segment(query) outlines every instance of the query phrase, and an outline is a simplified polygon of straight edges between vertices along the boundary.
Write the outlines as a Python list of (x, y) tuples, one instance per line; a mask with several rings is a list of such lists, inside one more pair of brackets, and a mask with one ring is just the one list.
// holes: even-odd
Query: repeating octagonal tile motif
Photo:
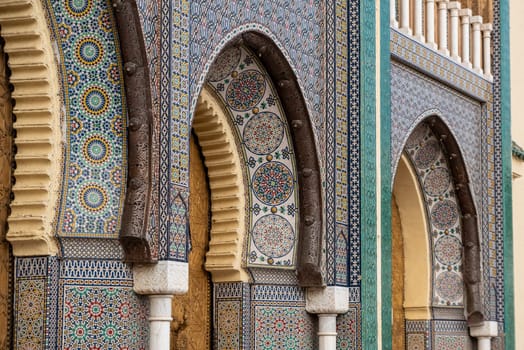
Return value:
[(450, 177), (449, 172), (446, 168), (442, 167), (437, 167), (439, 168), (434, 169), (429, 172), (424, 180), (423, 187), (427, 194), (433, 196), (439, 196), (449, 189), (451, 181)]

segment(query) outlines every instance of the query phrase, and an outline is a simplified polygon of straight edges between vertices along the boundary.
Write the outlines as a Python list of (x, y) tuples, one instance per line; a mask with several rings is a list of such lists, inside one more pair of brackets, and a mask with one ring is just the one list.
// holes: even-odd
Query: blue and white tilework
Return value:
[(464, 303), (463, 294), (464, 286), (462, 274), (463, 249), (462, 244), (460, 211), (455, 192), (451, 173), (447, 160), (447, 156), (439, 141), (426, 124), (424, 123), (417, 126), (406, 142), (404, 152), (415, 169), (423, 194), (428, 215), (429, 232), (431, 245), (432, 273), (432, 305), (437, 306), (444, 306), (463, 307)]
[(81, 0), (77, 1), (55, 0), (46, 0), (46, 4), (50, 22), (50, 28), (57, 43), (63, 88), (63, 96), (66, 137), (63, 170), (64, 174), (61, 200), (57, 225), (57, 235), (65, 237), (117, 238), (119, 230), (125, 189), (126, 169), (126, 140), (125, 136), (126, 116), (118, 38), (110, 1)]
[(293, 147), (286, 118), (278, 96), (271, 80), (254, 54), (244, 47), (233, 46), (224, 50), (216, 59), (208, 74), (208, 84), (221, 100), (227, 109), (231, 124), (238, 140), (240, 155), (246, 171), (249, 185), (249, 239), (247, 255), (248, 266), (275, 266), (292, 268), (295, 266), (296, 246), (298, 239), (298, 185), (296, 175)]

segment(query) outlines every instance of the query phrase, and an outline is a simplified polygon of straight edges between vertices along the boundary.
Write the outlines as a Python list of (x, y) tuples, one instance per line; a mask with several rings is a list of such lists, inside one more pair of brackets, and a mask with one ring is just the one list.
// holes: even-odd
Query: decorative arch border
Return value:
[[(460, 217), (462, 245), (464, 246), (462, 276), (465, 284), (466, 294), (465, 304), (467, 320), (470, 326), (482, 324), (485, 319), (481, 295), (481, 274), (480, 245), (476, 209), (472, 193), (470, 189), (468, 176), (462, 154), (454, 136), (443, 120), (436, 114), (426, 114), (416, 125), (410, 132), (410, 138), (413, 133), (422, 123), (426, 123), (430, 131), (434, 134), (438, 141), (442, 152), (447, 158), (448, 169), (451, 177), (451, 184), (453, 184)], [(406, 142), (403, 149), (406, 150)], [(427, 214), (430, 215), (429, 209)]]
[(323, 245), (323, 232), (322, 191), (320, 166), (314, 134), (306, 103), (302, 95), (298, 81), (287, 59), (274, 41), (268, 36), (257, 31), (242, 32), (242, 33), (231, 39), (228, 45), (243, 45), (256, 54), (259, 60), (272, 81), (278, 95), (289, 126), (293, 145), (297, 172), (299, 195), (299, 229), (297, 253), (297, 275), (299, 284), (303, 287), (325, 286), (325, 279)]
[(12, 93), (15, 136), (14, 141), (16, 153), (13, 165), (14, 171), (13, 199), (11, 203), (11, 213), (8, 219), (9, 228), (7, 238), (13, 246), (14, 256), (54, 255), (58, 249), (52, 235), (53, 224), (58, 198), (58, 190), (61, 183), (61, 168), (60, 163), (62, 156), (61, 143), (62, 137), (60, 127), (60, 86), (56, 64), (53, 54), (53, 50), (44, 10), (39, 0), (14, 0), (0, 3), (0, 20), (1, 34), (6, 43), (4, 49), (9, 58), (8, 64), (11, 72), (10, 82), (14, 88)]
[(240, 281), (247, 282), (249, 278), (247, 273), (242, 267), (242, 254), (246, 230), (245, 213), (245, 203), (246, 189), (242, 175), (244, 171), (236, 147), (234, 134), (228, 124), (228, 120), (221, 104), (208, 89), (204, 88), (199, 97), (195, 111), (192, 125), (205, 161), (211, 196), (211, 226), (209, 250), (206, 256), (205, 268), (211, 273), (213, 282), (223, 282)]

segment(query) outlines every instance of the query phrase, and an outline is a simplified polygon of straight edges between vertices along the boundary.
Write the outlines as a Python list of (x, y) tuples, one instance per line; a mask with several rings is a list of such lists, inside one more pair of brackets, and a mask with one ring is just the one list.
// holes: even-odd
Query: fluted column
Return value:
[(435, 40), (435, 0), (426, 0), (426, 37), (427, 45), (432, 48), (436, 49), (437, 47)]
[(459, 62), (461, 61), (459, 54), (459, 12), (461, 8), (461, 2), (455, 1), (450, 2), (448, 7), (450, 11), (450, 39), (451, 57), (455, 60)]
[(400, 29), (403, 33), (410, 34), (411, 34), (410, 23), (410, 0), (400, 0)]
[(397, 11), (396, 0), (390, 0), (390, 26), (392, 26), (394, 28), (398, 28), (397, 13)]
[(473, 51), (473, 70), (478, 73), (482, 73), (481, 62), (481, 32), (482, 16), (471, 16), (472, 31), (473, 43), (472, 47)]
[(463, 9), (458, 12), (461, 18), (462, 31), (461, 29), (462, 35), (462, 64), (468, 68), (472, 67), (471, 63), (470, 52), (470, 21), (472, 13), (471, 9)]
[(423, 0), (414, 0), (414, 9), (413, 13), (414, 19), (414, 33), (413, 33), (416, 39), (422, 42), (424, 42), (423, 25)]
[(446, 55), (449, 55), (448, 42), (448, 17), (447, 8), (450, 0), (438, 0), (438, 9), (439, 31), (439, 51)]
[(486, 78), (491, 79), (493, 78), (491, 71), (491, 34), (493, 27), (491, 23), (481, 25), (481, 28), (483, 40), (483, 60), (484, 74)]

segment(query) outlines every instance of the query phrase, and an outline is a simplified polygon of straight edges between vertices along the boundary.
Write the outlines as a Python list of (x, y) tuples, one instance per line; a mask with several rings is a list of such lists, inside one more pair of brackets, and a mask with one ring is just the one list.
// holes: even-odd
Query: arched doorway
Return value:
[[(394, 348), (404, 348), (403, 341), (408, 348), (440, 348), (445, 338), (459, 348), (471, 348), (471, 340), (466, 326), (474, 324), (483, 317), (479, 305), (478, 287), (480, 280), (478, 273), (480, 263), (478, 255), (479, 244), (475, 206), (469, 187), (468, 177), (459, 147), (449, 129), (439, 117), (432, 116), (417, 125), (407, 140), (398, 166), (393, 188), (393, 252), (393, 296), (394, 332), (400, 332), (404, 316), (406, 339), (399, 339)], [(397, 217), (394, 216), (398, 205)]]
[(430, 290), (431, 286), (430, 273), (430, 258), (427, 223), (423, 197), (417, 178), (416, 172), (407, 157), (403, 155), (400, 160), (393, 187), (392, 206), (392, 278), (393, 332), (393, 349), (406, 349), (405, 324), (406, 320), (427, 320), (431, 319), (430, 308)]
[(209, 244), (209, 217), (210, 203), (207, 177), (202, 155), (193, 134), (190, 140), (190, 193), (189, 210), (190, 250), (188, 261), (189, 265), (189, 286), (187, 294), (175, 296), (172, 304), (171, 349), (186, 349), (203, 350), (211, 348), (211, 282), (209, 274), (204, 268), (205, 258)]

